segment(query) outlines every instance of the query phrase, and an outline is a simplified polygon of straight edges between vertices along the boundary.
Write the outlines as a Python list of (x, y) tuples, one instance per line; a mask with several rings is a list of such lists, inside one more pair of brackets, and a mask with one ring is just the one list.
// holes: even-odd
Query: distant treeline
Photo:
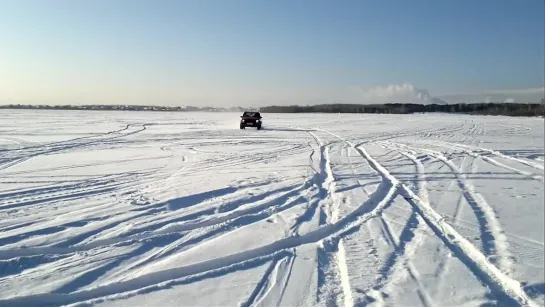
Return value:
[(240, 112), (245, 109), (239, 107), (227, 108), (200, 107), (188, 106), (168, 106), (146, 105), (40, 105), (18, 104), (10, 104), (8, 105), (0, 105), (0, 109), (34, 109), (57, 110), (86, 110), (109, 111), (151, 111), (174, 112), (187, 112), (191, 111), (212, 112)]
[[(364, 113), (387, 114), (435, 113), (433, 112), (446, 113), (456, 113), (480, 115), (528, 116), (545, 116), (545, 103), (543, 99), (540, 103), (469, 103), (447, 104), (430, 104), (426, 105), (420, 104), (395, 103), (391, 104), (328, 104), (305, 106), (273, 106), (261, 107), (260, 111), (264, 113)], [(14, 104), (10, 105), (0, 105), (0, 109), (41, 109), (64, 110), (109, 110), (132, 111), (151, 111), (174, 112), (202, 111), (211, 112), (240, 112), (245, 109), (241, 107), (222, 108), (185, 106), (181, 107), (151, 106), (133, 105), (31, 105)]]
[(545, 116), (545, 104), (541, 103), (474, 103), (468, 104), (464, 103), (454, 104), (428, 104), (430, 105), (414, 104), (395, 103), (391, 104), (362, 105), (358, 104), (329, 104), (306, 106), (271, 106), (259, 108), (262, 113), (368, 113), (391, 114), (431, 113), (435, 112), (446, 113), (457, 113), (481, 115), (529, 116)]

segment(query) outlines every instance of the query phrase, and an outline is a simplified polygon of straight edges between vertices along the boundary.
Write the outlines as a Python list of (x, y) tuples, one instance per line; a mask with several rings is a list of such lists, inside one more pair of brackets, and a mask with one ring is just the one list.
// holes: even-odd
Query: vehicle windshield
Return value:
[(260, 114), (256, 112), (244, 112), (243, 116), (246, 117), (260, 117)]

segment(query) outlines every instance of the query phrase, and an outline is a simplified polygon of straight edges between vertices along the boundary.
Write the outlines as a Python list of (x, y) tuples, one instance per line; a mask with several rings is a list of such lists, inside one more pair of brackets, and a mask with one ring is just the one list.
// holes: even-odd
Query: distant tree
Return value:
[[(545, 116), (545, 97), (538, 103), (482, 103), (468, 104), (464, 103), (454, 104), (431, 104), (427, 105), (417, 104), (396, 103), (390, 104), (371, 104), (367, 105), (353, 104), (327, 104), (307, 106), (267, 106), (261, 108), (261, 112), (266, 113), (357, 113), (390, 114), (431, 113), (437, 112), (444, 113), (454, 113), (484, 115), (527, 116)], [(176, 112), (183, 111), (224, 111), (223, 109), (209, 108), (183, 107), (146, 106), (136, 105), (86, 105), (82, 106), (64, 105), (49, 106), (45, 105), (26, 105), (16, 104), (14, 105), (0, 105), (0, 109), (41, 109), (64, 110), (115, 110), (148, 111)]]

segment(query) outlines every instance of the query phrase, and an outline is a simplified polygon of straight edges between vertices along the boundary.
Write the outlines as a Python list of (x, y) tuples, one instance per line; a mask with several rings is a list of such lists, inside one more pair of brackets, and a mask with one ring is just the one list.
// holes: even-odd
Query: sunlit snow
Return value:
[(263, 114), (263, 130), (238, 128), (238, 113), (0, 110), (0, 306), (88, 305), (105, 306), (406, 306), (545, 305), (544, 248), (544, 120), (537, 118), (428, 114), (400, 115), (358, 114)]

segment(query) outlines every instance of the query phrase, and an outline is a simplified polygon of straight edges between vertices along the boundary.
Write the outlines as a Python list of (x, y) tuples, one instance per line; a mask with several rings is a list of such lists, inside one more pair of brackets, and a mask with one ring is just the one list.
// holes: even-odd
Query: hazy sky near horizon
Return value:
[(75, 104), (86, 103), (229, 106), (233, 105), (306, 104), (338, 102), (377, 103), (398, 101), (429, 102), (436, 97), (451, 102), (464, 101), (538, 101), (544, 94), (544, 13), (545, 9), (543, 0), (480, 0), (476, 1), (398, 0), (295, 1), (283, 0), (90, 0), (84, 1), (56, 0), (0, 0), (0, 103), (20, 103)]

